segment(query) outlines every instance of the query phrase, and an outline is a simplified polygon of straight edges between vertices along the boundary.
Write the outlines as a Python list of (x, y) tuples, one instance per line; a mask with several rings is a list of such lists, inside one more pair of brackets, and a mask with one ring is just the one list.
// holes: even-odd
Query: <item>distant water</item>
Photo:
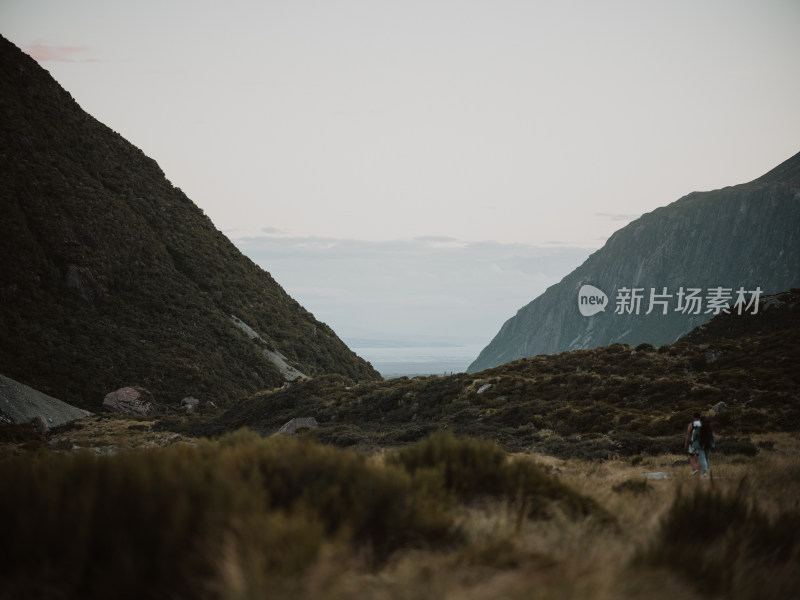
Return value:
[(467, 368), (475, 359), (482, 349), (483, 345), (403, 346), (395, 346), (377, 347), (373, 345), (368, 347), (351, 346), (352, 350), (361, 357), (370, 362), (375, 369), (385, 378), (394, 378), (403, 376), (436, 375), (465, 372)]

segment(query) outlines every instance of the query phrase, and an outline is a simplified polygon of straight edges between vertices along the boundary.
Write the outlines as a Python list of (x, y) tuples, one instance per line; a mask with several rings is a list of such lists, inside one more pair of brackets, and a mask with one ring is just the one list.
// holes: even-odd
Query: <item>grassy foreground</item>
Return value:
[[(791, 598), (800, 587), (800, 438), (791, 432), (762, 437), (758, 456), (713, 456), (713, 480), (691, 478), (682, 456), (668, 455), (602, 462), (528, 455), (508, 455), (492, 442), (437, 434), (399, 450), (367, 454), (321, 445), (309, 439), (263, 438), (243, 430), (214, 441), (181, 442), (168, 447), (133, 450), (110, 456), (39, 451), (8, 454), (0, 460), (2, 538), (0, 561), (0, 598), (378, 598), (593, 598)], [(662, 479), (647, 479), (653, 473), (664, 474)]]

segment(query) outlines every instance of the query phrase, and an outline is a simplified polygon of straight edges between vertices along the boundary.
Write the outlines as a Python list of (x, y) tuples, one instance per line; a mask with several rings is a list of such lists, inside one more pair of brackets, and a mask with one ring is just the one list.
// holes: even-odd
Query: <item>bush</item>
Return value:
[(283, 438), (262, 439), (244, 430), (217, 441), (100, 458), (89, 455), (44, 454), (0, 461), (1, 482), (0, 514), (5, 515), (0, 553), (0, 588), (13, 597), (78, 597), (89, 598), (208, 597), (208, 590), (218, 588), (234, 567), (253, 589), (274, 589), (275, 581), (287, 583), (313, 562), (323, 542), (349, 543), (375, 561), (382, 561), (398, 549), (409, 546), (439, 547), (459, 539), (454, 524), (433, 484), (423, 489), (401, 468), (370, 464), (363, 456), (308, 441)]
[(502, 467), (506, 460), (506, 453), (492, 442), (485, 440), (469, 438), (458, 438), (448, 433), (437, 433), (416, 444), (402, 449), (389, 460), (390, 464), (399, 465), (412, 474), (422, 470), (433, 470), (440, 476), (446, 489), (459, 497), (469, 499), (481, 494), (496, 494), (502, 487)]
[(449, 433), (437, 433), (414, 445), (404, 448), (388, 459), (389, 464), (398, 464), (413, 475), (419, 473), (433, 473), (442, 481), (446, 490), (461, 500), (469, 501), (483, 496), (498, 497), (528, 508), (528, 516), (539, 519), (548, 516), (553, 506), (557, 506), (574, 519), (593, 514), (606, 521), (611, 517), (593, 500), (576, 492), (550, 475), (542, 466), (527, 459), (510, 460), (506, 453), (491, 441), (471, 438), (458, 438)]
[(37, 432), (31, 424), (9, 424), (0, 422), (0, 443), (40, 443), (44, 436)]
[(800, 512), (796, 508), (779, 514), (771, 520), (759, 508), (744, 498), (741, 492), (729, 494), (697, 487), (692, 493), (679, 493), (672, 505), (663, 518), (658, 535), (643, 559), (651, 564), (671, 568), (683, 576), (703, 593), (729, 594), (735, 589), (737, 598), (751, 598), (792, 597), (800, 587), (800, 570), (796, 569), (800, 561)]

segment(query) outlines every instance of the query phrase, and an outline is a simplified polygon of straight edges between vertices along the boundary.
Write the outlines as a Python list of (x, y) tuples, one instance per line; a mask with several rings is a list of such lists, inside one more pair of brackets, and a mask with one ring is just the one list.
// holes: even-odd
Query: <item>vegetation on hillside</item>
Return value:
[(89, 115), (33, 60), (0, 36), (0, 212), (0, 254), (0, 373), (81, 408), (98, 410), (105, 394), (125, 385), (139, 385), (152, 392), (157, 402), (168, 404), (190, 395), (221, 404), (282, 383), (283, 377), (254, 343), (230, 322), (233, 314), (258, 331), (268, 347), (284, 354), (290, 363), (308, 376), (337, 372), (355, 380), (380, 378), (377, 372), (345, 346), (328, 326), (320, 322), (294, 300), (270, 276), (242, 254), (185, 195), (168, 181), (156, 162)]
[(800, 338), (795, 308), (776, 317), (783, 327), (697, 344), (685, 341), (657, 348), (644, 344), (635, 348), (620, 344), (595, 349), (522, 359), (472, 375), (432, 376), (357, 383), (336, 374), (299, 382), (286, 389), (261, 392), (240, 401), (214, 420), (165, 419), (163, 427), (198, 435), (217, 435), (246, 426), (268, 435), (292, 418), (314, 416), (319, 423), (318, 440), (338, 446), (381, 447), (408, 444), (439, 430), (494, 440), (507, 451), (541, 452), (558, 456), (600, 459), (672, 452), (682, 447), (685, 427), (695, 410), (712, 413), (722, 452), (754, 455), (758, 449), (747, 436), (766, 431), (800, 431), (800, 374), (794, 361)]

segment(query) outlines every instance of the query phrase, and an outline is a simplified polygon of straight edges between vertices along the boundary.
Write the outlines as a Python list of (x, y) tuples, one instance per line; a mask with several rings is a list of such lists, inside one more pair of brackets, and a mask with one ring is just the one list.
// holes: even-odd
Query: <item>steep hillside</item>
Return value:
[[(520, 310), (502, 328), (467, 371), (475, 372), (519, 358), (616, 343), (657, 345), (672, 342), (715, 315), (709, 300), (717, 287), (730, 296), (730, 305), (736, 302), (738, 289), (743, 288), (745, 301), (749, 303), (758, 287), (765, 294), (773, 294), (800, 284), (800, 153), (753, 182), (704, 193), (694, 193), (645, 215), (615, 233), (606, 244), (569, 275)], [(586, 316), (579, 310), (579, 293), (585, 284), (600, 290), (586, 295), (584, 308), (589, 309), (592, 295), (604, 303), (605, 310)], [(699, 290), (700, 305), (691, 305), (678, 295), (692, 288)], [(642, 296), (639, 304), (618, 305), (620, 296), (634, 293)], [(664, 303), (655, 303), (649, 315), (651, 298)]]
[(140, 385), (152, 391), (159, 402), (179, 401), (186, 394), (224, 401), (278, 385), (299, 374), (338, 373), (357, 380), (379, 378), (379, 374), (347, 348), (331, 329), (300, 306), (265, 272), (238, 251), (197, 206), (167, 180), (157, 164), (117, 134), (90, 116), (34, 60), (0, 37), (0, 254), (0, 373), (82, 408), (97, 409), (106, 393), (124, 385)]
[[(319, 424), (316, 436), (334, 445), (391, 446), (413, 442), (438, 429), (496, 440), (508, 451), (535, 451), (567, 457), (603, 459), (619, 455), (672, 453), (681, 450), (684, 427), (694, 411), (714, 412), (718, 430), (723, 438), (720, 451), (754, 453), (754, 445), (736, 436), (775, 431), (800, 431), (800, 372), (796, 367), (800, 338), (797, 304), (799, 291), (763, 299), (772, 308), (761, 315), (742, 315), (741, 320), (752, 322), (738, 331), (718, 336), (706, 335), (700, 344), (684, 340), (657, 348), (647, 344), (634, 347), (622, 344), (521, 359), (473, 375), (403, 378), (355, 385), (336, 375), (304, 381), (284, 390), (260, 393), (241, 401), (213, 421), (188, 423), (187, 433), (215, 435), (246, 427), (264, 434), (274, 434), (282, 424), (295, 417), (314, 417)], [(708, 324), (707, 331), (724, 330), (715, 323), (726, 319), (721, 315)], [(163, 427), (179, 427), (177, 420), (166, 420)]]

